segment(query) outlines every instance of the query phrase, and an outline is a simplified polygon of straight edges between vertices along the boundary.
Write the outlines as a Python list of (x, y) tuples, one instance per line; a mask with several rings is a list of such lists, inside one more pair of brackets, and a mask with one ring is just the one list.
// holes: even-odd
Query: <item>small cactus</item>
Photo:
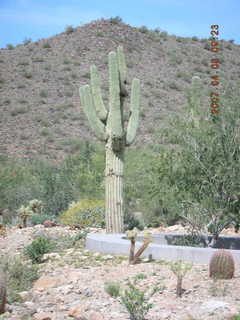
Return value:
[(135, 227), (134, 229), (130, 231), (130, 230), (126, 232), (127, 237), (131, 242), (130, 252), (129, 257), (129, 264), (135, 264), (139, 262), (139, 257), (148, 246), (152, 240), (151, 237), (151, 233), (146, 231), (144, 233), (144, 237), (142, 246), (140, 247), (136, 253), (137, 254), (134, 254), (135, 248), (135, 243), (137, 235), (137, 230)]
[(18, 210), (19, 217), (21, 218), (22, 222), (21, 228), (22, 227), (27, 227), (27, 221), (29, 217), (36, 213), (40, 213), (41, 212), (43, 207), (42, 202), (36, 199), (34, 199), (30, 201), (28, 206), (27, 207), (21, 206)]
[(181, 260), (179, 260), (172, 262), (169, 263), (171, 271), (175, 274), (177, 278), (177, 282), (176, 293), (177, 297), (181, 297), (183, 292), (182, 285), (182, 281), (188, 271), (191, 270), (192, 266), (192, 264), (184, 261), (180, 259)]
[(233, 256), (232, 256), (231, 252), (227, 251), (223, 249), (219, 249), (221, 250), (216, 251), (211, 258), (209, 266), (209, 275), (211, 278), (220, 279), (229, 279), (233, 278), (235, 269), (235, 265)]
[(5, 312), (6, 298), (6, 273), (2, 270), (0, 270), (0, 314), (3, 314)]

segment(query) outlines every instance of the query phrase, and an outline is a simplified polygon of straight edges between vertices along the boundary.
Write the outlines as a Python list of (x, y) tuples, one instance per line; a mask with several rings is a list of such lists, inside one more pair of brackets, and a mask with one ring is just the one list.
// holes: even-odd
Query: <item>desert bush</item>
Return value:
[(27, 71), (26, 70), (23, 74), (23, 78), (24, 77), (27, 79), (31, 79), (32, 77), (32, 73)]
[(106, 281), (104, 284), (104, 290), (112, 297), (113, 297), (117, 298), (120, 294), (120, 284), (118, 282), (110, 281)]
[(24, 260), (22, 256), (15, 256), (13, 257), (9, 257), (3, 262), (7, 275), (7, 291), (8, 301), (10, 304), (17, 301), (21, 300), (18, 294), (20, 292), (29, 290), (31, 287), (33, 282), (39, 278), (38, 265), (34, 265)]
[(123, 23), (123, 21), (121, 17), (119, 16), (115, 16), (117, 17), (112, 17), (109, 19), (110, 23), (115, 24), (119, 24)]
[(32, 42), (32, 39), (30, 38), (26, 38), (23, 40), (23, 44), (26, 45)]
[(7, 44), (6, 46), (8, 50), (13, 50), (14, 48), (15, 47), (11, 44)]
[(145, 316), (149, 310), (153, 307), (153, 304), (149, 303), (149, 300), (153, 294), (157, 291), (157, 287), (154, 288), (151, 293), (147, 296), (145, 296), (144, 292), (137, 288), (135, 280), (132, 284), (129, 280), (127, 284), (128, 288), (124, 290), (120, 297), (121, 298), (121, 302), (126, 308), (130, 315), (130, 319), (133, 320), (146, 320)]
[(65, 32), (66, 34), (70, 34), (74, 32), (74, 29), (72, 25), (67, 25), (65, 28)]
[(160, 34), (160, 38), (164, 40), (165, 42), (168, 38), (168, 33), (166, 31), (162, 31)]
[(46, 98), (48, 95), (48, 91), (45, 89), (41, 89), (39, 95), (41, 96), (39, 97)]
[(82, 200), (78, 202), (70, 204), (69, 208), (59, 216), (59, 218), (60, 222), (66, 225), (76, 225), (82, 227), (80, 228), (91, 227), (103, 227), (104, 225), (105, 218), (104, 211), (104, 201), (100, 200), (99, 201), (87, 200)]
[(43, 44), (43, 48), (51, 48), (50, 44), (48, 43), (50, 42), (44, 42)]
[(198, 41), (199, 40), (198, 37), (194, 36), (191, 38), (193, 41)]
[(13, 116), (15, 116), (29, 112), (28, 111), (28, 107), (24, 106), (19, 106), (17, 107), (16, 107), (12, 110), (11, 110), (10, 114)]
[[(190, 214), (196, 213), (203, 210), (206, 212), (206, 220), (204, 224), (213, 236), (214, 242), (222, 230), (233, 222), (238, 229), (240, 218), (239, 214), (240, 200), (238, 190), (240, 154), (238, 147), (239, 135), (239, 111), (240, 101), (237, 97), (239, 89), (226, 88), (226, 94), (222, 97), (221, 104), (222, 106), (220, 115), (214, 116), (210, 116), (210, 110), (205, 109), (201, 97), (203, 92), (201, 88), (197, 86), (192, 88), (184, 113), (180, 116), (173, 117), (169, 137), (174, 140), (177, 147), (163, 156), (159, 156), (159, 160), (160, 167), (157, 162), (153, 170), (151, 195), (156, 199), (161, 199), (164, 203), (171, 195), (171, 200), (166, 204), (167, 210), (175, 203), (175, 210), (178, 215), (184, 214), (184, 208), (182, 208), (183, 201), (194, 203), (191, 207)], [(176, 203), (175, 199), (178, 199), (180, 206)], [(166, 144), (170, 141), (168, 137)]]
[(42, 258), (45, 253), (47, 253), (51, 252), (54, 248), (55, 247), (54, 242), (53, 242), (49, 239), (47, 237), (41, 236), (32, 241), (32, 243), (25, 248), (25, 253), (32, 261), (32, 263), (40, 263), (42, 262)]
[(146, 26), (141, 26), (141, 28), (140, 26), (138, 30), (142, 33), (148, 33), (149, 30), (148, 29)]
[(58, 218), (52, 215), (50, 217), (46, 214), (38, 213), (39, 214), (35, 214), (31, 215), (30, 220), (31, 224), (34, 225), (42, 224), (44, 221), (49, 220), (49, 218), (52, 220), (50, 221), (56, 221), (57, 219)]

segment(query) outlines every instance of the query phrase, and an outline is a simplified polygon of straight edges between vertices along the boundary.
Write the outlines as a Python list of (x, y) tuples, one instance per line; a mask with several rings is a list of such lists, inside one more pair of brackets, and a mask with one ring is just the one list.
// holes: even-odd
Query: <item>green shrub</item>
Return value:
[(48, 91), (45, 89), (41, 89), (40, 93), (40, 97), (45, 98), (48, 96)]
[(32, 77), (32, 73), (31, 72), (27, 72), (27, 71), (23, 73), (23, 76), (28, 79), (31, 79)]
[(141, 26), (141, 28), (140, 26), (138, 30), (142, 33), (148, 33), (149, 30), (148, 29), (146, 26)]
[(11, 110), (10, 114), (13, 116), (18, 116), (16, 115), (27, 113), (28, 111), (28, 107), (24, 106), (18, 106), (20, 107), (16, 107), (12, 110)]
[(30, 220), (32, 225), (36, 225), (41, 224), (45, 221), (47, 220), (56, 221), (56, 217), (54, 216), (50, 216), (46, 214), (38, 213), (39, 214), (35, 214), (31, 216)]
[(43, 44), (43, 48), (51, 48), (50, 44), (48, 43), (50, 42), (44, 42)]
[(31, 61), (36, 62), (44, 62), (44, 59), (41, 57), (35, 57), (31, 59), (33, 60)]
[(118, 282), (108, 281), (106, 283), (105, 281), (104, 287), (105, 291), (111, 296), (114, 297), (118, 297), (120, 294), (120, 284)]
[(7, 283), (8, 303), (12, 303), (16, 301), (20, 301), (20, 298), (18, 294), (19, 292), (29, 290), (31, 287), (33, 282), (38, 279), (39, 275), (38, 271), (38, 267), (37, 265), (33, 265), (29, 262), (25, 262), (21, 256), (15, 256), (7, 259), (9, 260), (7, 261), (5, 266), (7, 273)]
[[(152, 304), (148, 303), (149, 299), (152, 296), (145, 297), (144, 292), (143, 292), (137, 288), (134, 284), (129, 281), (128, 280), (128, 285), (129, 289), (124, 290), (124, 292), (121, 296), (121, 302), (126, 308), (130, 315), (130, 319), (133, 320), (145, 320), (145, 316), (147, 313), (153, 306)], [(154, 294), (156, 290), (153, 290), (152, 294)]]
[(160, 33), (160, 38), (162, 38), (165, 42), (168, 38), (168, 33), (165, 31), (164, 31)]
[(147, 277), (145, 274), (141, 273), (137, 274), (135, 277), (135, 279), (138, 280), (146, 279)]
[(6, 46), (8, 50), (13, 50), (14, 48), (15, 47), (11, 44), (7, 44)]
[(124, 215), (124, 226), (125, 230), (131, 230), (135, 228), (140, 229), (138, 230), (143, 230), (144, 228), (144, 224), (138, 219), (136, 219), (132, 213), (128, 213)]
[(96, 34), (97, 37), (104, 37), (104, 33), (100, 31), (97, 31)]
[(68, 34), (75, 32), (74, 31), (74, 29), (72, 25), (67, 25), (65, 28), (65, 33)]
[(86, 227), (103, 227), (104, 225), (105, 218), (104, 211), (104, 201), (100, 200), (101, 201), (87, 200), (82, 200), (76, 203), (72, 203), (66, 211), (61, 214), (59, 218), (61, 223), (62, 223), (66, 225), (78, 225), (83, 228)]
[(198, 41), (199, 40), (198, 37), (194, 36), (192, 38), (193, 41)]
[(118, 24), (123, 23), (123, 21), (121, 17), (119, 16), (115, 16), (117, 17), (112, 17), (109, 19), (110, 23), (114, 24)]
[(50, 252), (54, 249), (55, 245), (54, 244), (50, 239), (43, 236), (41, 236), (36, 239), (32, 241), (32, 243), (25, 248), (25, 254), (31, 259), (33, 263), (40, 263), (42, 262), (42, 258), (45, 253), (49, 253)]

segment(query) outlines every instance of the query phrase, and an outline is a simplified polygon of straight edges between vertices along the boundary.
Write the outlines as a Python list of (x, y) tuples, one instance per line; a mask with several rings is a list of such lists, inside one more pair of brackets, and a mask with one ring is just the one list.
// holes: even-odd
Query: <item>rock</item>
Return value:
[(48, 253), (44, 254), (42, 259), (45, 261), (45, 260), (52, 259), (59, 259), (62, 257), (57, 253), (51, 252), (53, 253)]
[(47, 220), (43, 222), (43, 226), (47, 228), (54, 227), (57, 225), (54, 221), (48, 220)]
[(24, 302), (30, 299), (30, 295), (28, 291), (21, 291), (23, 292), (19, 292), (18, 294), (20, 297), (22, 301), (23, 302)]
[(61, 283), (60, 279), (52, 278), (44, 276), (42, 276), (36, 281), (33, 287), (35, 290), (44, 291), (46, 289), (56, 287), (56, 286), (61, 284)]
[(91, 297), (93, 294), (92, 289), (88, 288), (85, 288), (82, 293), (84, 294), (82, 295), (85, 295), (87, 297)]
[(77, 305), (70, 309), (68, 313), (69, 316), (75, 318), (73, 319), (82, 320), (87, 320), (84, 314), (86, 310), (86, 306), (82, 304), (78, 304), (80, 305)]
[(222, 301), (214, 300), (210, 300), (205, 302), (200, 306), (200, 309), (206, 313), (212, 313), (216, 311), (217, 310), (221, 309), (222, 311), (228, 309), (229, 312), (230, 308), (230, 307), (229, 303)]
[(27, 309), (32, 310), (36, 310), (35, 304), (31, 301), (28, 301), (24, 302), (24, 305)]
[(53, 313), (45, 312), (39, 312), (41, 313), (36, 313), (33, 315), (33, 319), (36, 320), (51, 320), (53, 319), (52, 314)]
[(92, 312), (89, 317), (89, 320), (104, 320), (105, 319), (103, 315), (101, 313), (97, 312)]
[(108, 260), (115, 258), (111, 255), (106, 255), (101, 257), (103, 258), (101, 259)]

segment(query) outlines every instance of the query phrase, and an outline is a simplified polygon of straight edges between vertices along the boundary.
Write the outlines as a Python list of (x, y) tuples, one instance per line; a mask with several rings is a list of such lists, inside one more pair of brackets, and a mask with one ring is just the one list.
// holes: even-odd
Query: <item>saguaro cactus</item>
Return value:
[(108, 56), (109, 74), (109, 107), (106, 108), (102, 98), (100, 84), (100, 77), (95, 65), (91, 66), (90, 70), (91, 80), (90, 85), (85, 85), (80, 88), (80, 99), (89, 122), (90, 126), (95, 134), (100, 140), (105, 142), (106, 156), (105, 179), (105, 191), (106, 229), (107, 233), (123, 233), (123, 178), (124, 156), (125, 147), (131, 145), (135, 138), (138, 125), (140, 100), (140, 81), (134, 77), (132, 83), (130, 101), (130, 114), (126, 130), (124, 124), (123, 112), (128, 94), (126, 87), (127, 82), (126, 78), (127, 70), (122, 46), (117, 48), (117, 52), (110, 52)]

